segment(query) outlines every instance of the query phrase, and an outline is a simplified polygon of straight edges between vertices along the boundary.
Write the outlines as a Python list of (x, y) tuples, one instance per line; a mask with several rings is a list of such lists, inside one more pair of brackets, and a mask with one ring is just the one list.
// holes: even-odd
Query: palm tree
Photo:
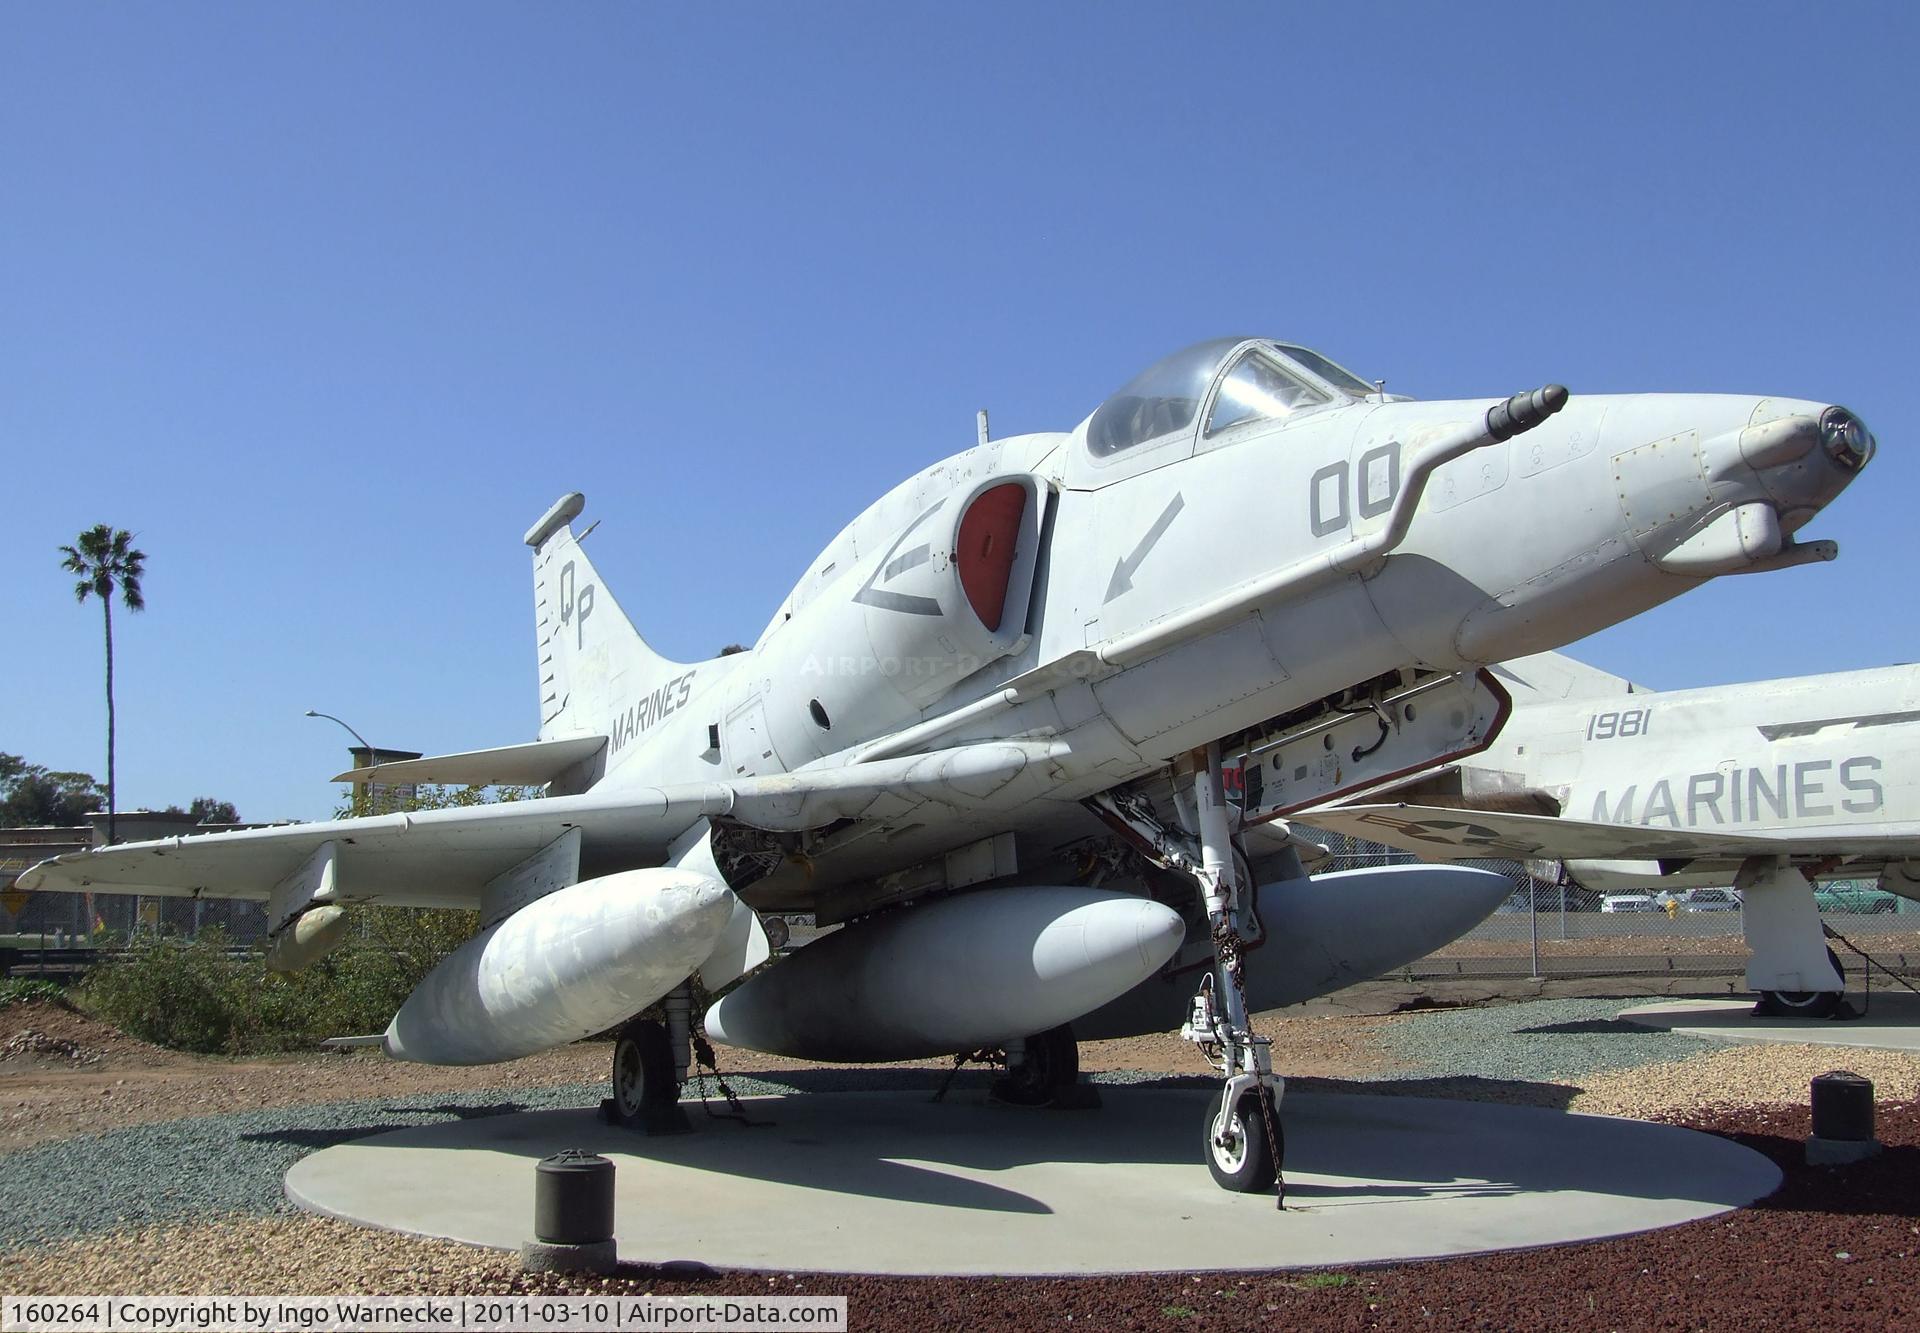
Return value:
[(76, 545), (63, 545), (62, 569), (80, 576), (75, 588), (76, 599), (83, 604), (91, 593), (101, 598), (105, 622), (108, 757), (106, 788), (109, 844), (115, 841), (116, 786), (115, 781), (115, 718), (113, 684), (113, 638), (111, 609), (113, 593), (118, 586), (124, 606), (135, 613), (145, 608), (140, 583), (144, 570), (145, 553), (131, 548), (131, 534), (102, 524), (80, 533)]

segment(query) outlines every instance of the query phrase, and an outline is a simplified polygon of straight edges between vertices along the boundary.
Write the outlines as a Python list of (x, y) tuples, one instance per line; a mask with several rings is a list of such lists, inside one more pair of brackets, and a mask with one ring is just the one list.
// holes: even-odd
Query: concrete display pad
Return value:
[(1285, 1104), (1288, 1210), (1276, 1211), (1272, 1195), (1234, 1195), (1216, 1188), (1199, 1158), (1205, 1091), (1105, 1087), (1102, 1110), (1019, 1110), (962, 1098), (931, 1105), (925, 1093), (802, 1094), (747, 1101), (761, 1128), (705, 1119), (694, 1107), (695, 1134), (650, 1139), (603, 1124), (591, 1110), (530, 1112), (404, 1129), (325, 1149), (300, 1160), (286, 1175), (287, 1195), (298, 1207), (381, 1228), (512, 1249), (530, 1236), (535, 1162), (567, 1147), (602, 1152), (617, 1164), (616, 1228), (621, 1259), (654, 1263), (688, 1259), (718, 1268), (897, 1274), (1066, 1274), (1314, 1267), (1453, 1255), (1599, 1238), (1678, 1224), (1745, 1205), (1775, 1190), (1781, 1176), (1768, 1159), (1724, 1139), (1649, 1123), (1494, 1104), (1377, 1096), (1291, 1095)]
[[(1627, 1022), (1696, 1037), (1744, 1042), (1804, 1043), (1892, 1050), (1920, 1054), (1920, 996), (1902, 991), (1876, 992), (1870, 998), (1866, 1017), (1850, 1020), (1753, 1017), (1754, 1000), (1668, 1000), (1624, 1010), (1618, 1017)], [(1862, 999), (1857, 991), (1848, 994), (1856, 1008)]]

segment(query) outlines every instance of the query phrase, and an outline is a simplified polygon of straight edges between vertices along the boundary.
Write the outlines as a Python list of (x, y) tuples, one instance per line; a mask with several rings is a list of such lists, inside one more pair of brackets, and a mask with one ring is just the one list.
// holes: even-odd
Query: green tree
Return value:
[(233, 824), (241, 822), (236, 807), (230, 802), (218, 800), (210, 797), (201, 796), (194, 798), (185, 810), (177, 805), (170, 805), (165, 813), (190, 815), (197, 824)]
[(202, 796), (193, 799), (188, 808), (188, 813), (194, 817), (199, 824), (233, 824), (241, 822), (237, 808), (230, 802)]
[(141, 586), (146, 555), (131, 546), (131, 533), (100, 524), (79, 534), (76, 545), (62, 545), (62, 569), (79, 576), (75, 589), (76, 600), (84, 603), (89, 595), (97, 595), (102, 603), (105, 629), (107, 720), (107, 768), (106, 793), (109, 844), (115, 840), (116, 787), (115, 754), (115, 713), (113, 679), (113, 638), (111, 606), (116, 587), (127, 610), (138, 612), (145, 607)]
[(0, 828), (45, 825), (76, 825), (82, 822), (86, 814), (100, 806), (103, 797), (90, 773), (52, 772), (41, 765), (28, 763), (20, 756), (0, 752)]

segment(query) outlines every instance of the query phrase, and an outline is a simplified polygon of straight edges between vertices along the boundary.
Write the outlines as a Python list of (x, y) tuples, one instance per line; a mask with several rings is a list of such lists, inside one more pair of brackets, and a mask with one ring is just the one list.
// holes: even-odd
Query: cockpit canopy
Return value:
[(1252, 422), (1271, 421), (1332, 403), (1361, 399), (1374, 392), (1373, 386), (1319, 354), (1300, 346), (1251, 337), (1228, 337), (1199, 343), (1153, 364), (1108, 399), (1090, 419), (1087, 434), (1089, 450), (1097, 457), (1109, 456), (1148, 442), (1191, 432), (1203, 407), (1208, 411), (1203, 433), (1209, 436)]

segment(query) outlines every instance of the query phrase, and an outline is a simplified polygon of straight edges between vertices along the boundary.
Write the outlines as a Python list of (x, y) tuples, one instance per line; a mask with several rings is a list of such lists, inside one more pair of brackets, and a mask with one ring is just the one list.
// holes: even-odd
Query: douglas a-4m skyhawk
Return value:
[[(528, 744), (380, 767), (379, 780), (548, 784), (542, 800), (119, 845), (40, 864), (19, 885), (265, 900), (277, 966), (303, 967), (340, 942), (342, 903), (373, 902), (480, 910), (483, 928), (418, 986), (382, 1038), (393, 1058), (455, 1064), (508, 1060), (624, 1024), (613, 1058), (613, 1112), (642, 1127), (668, 1125), (689, 1064), (691, 978), (713, 992), (754, 972), (705, 1011), (705, 1033), (723, 1044), (843, 1063), (1001, 1051), (1003, 1097), (1037, 1103), (1066, 1097), (1077, 1075), (1076, 1039), (1182, 1029), (1222, 1076), (1201, 1149), (1215, 1179), (1232, 1190), (1269, 1188), (1278, 1169), (1280, 1080), (1247, 1014), (1320, 995), (1418, 957), (1468, 929), (1511, 891), (1507, 879), (1471, 868), (1406, 866), (1308, 876), (1282, 816), (1487, 745), (1510, 703), (1485, 665), (1561, 645), (1723, 575), (1831, 559), (1834, 545), (1793, 538), (1866, 465), (1873, 443), (1851, 412), (1818, 401), (1709, 395), (1570, 396), (1557, 384), (1497, 401), (1394, 398), (1305, 347), (1248, 337), (1196, 345), (1147, 369), (1070, 431), (981, 441), (903, 482), (856, 517), (807, 569), (751, 650), (695, 664), (662, 660), (633, 629), (570, 527), (585, 501), (568, 494), (530, 529), (537, 623), (540, 739)], [(759, 913), (809, 911), (845, 927), (771, 964)], [(1255, 762), (1273, 779), (1236, 805), (1234, 777)], [(665, 1022), (628, 1020), (662, 1000)]]

